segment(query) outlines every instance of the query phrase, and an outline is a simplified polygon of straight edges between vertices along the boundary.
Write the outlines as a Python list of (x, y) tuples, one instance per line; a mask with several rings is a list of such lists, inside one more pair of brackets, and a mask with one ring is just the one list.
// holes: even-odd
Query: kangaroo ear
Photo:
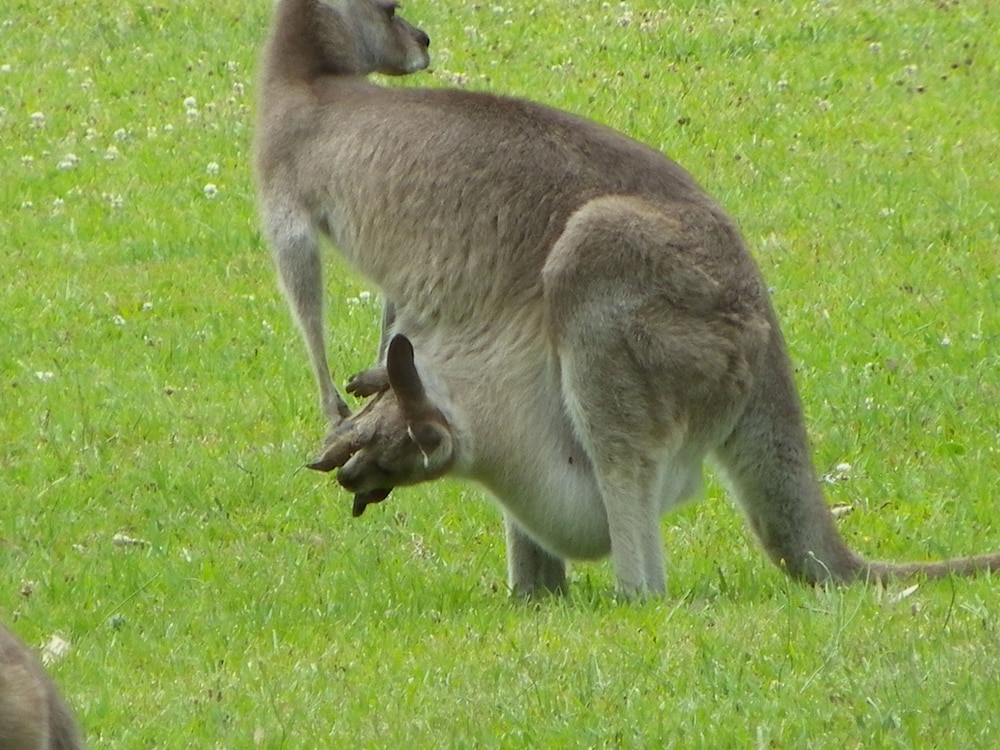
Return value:
[(390, 386), (393, 391), (408, 422), (418, 422), (430, 419), (440, 419), (440, 413), (427, 397), (424, 387), (415, 366), (413, 346), (407, 337), (397, 333), (390, 341), (387, 352), (386, 369)]

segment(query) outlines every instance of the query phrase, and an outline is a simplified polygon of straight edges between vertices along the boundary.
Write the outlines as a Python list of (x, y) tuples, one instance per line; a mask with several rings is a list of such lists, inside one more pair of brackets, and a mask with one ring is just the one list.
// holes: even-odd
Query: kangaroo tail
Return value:
[(980, 555), (955, 558), (934, 562), (921, 562), (899, 563), (876, 561), (866, 561), (856, 572), (856, 580), (883, 583), (920, 577), (931, 579), (940, 579), (951, 575), (967, 576), (1000, 571), (1000, 552)]

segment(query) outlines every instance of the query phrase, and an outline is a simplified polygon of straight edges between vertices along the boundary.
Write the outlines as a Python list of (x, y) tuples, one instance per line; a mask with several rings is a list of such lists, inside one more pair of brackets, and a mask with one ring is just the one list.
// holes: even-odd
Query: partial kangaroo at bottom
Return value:
[(75, 719), (36, 657), (11, 631), (0, 624), (0, 749), (5, 750), (82, 750), (84, 745)]

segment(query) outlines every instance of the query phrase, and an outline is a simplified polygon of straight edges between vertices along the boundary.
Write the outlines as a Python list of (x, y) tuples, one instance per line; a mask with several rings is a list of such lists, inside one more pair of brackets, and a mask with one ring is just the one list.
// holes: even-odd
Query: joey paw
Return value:
[(357, 397), (368, 397), (387, 391), (390, 386), (386, 367), (374, 367), (350, 376), (346, 388), (347, 392)]

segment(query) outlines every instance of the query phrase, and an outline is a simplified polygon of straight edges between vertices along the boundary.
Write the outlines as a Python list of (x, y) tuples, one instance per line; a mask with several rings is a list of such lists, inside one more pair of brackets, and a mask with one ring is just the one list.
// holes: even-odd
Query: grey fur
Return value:
[(7, 628), (0, 624), (0, 747), (4, 750), (82, 750), (84, 746), (78, 726), (71, 712), (34, 654)]

